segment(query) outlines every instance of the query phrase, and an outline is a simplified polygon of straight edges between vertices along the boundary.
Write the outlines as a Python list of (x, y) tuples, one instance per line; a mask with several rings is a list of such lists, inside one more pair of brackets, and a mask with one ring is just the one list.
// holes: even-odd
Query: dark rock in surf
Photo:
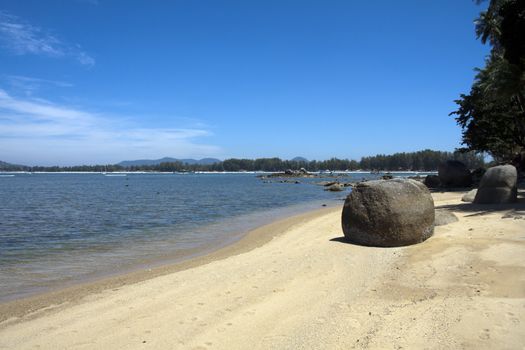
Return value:
[(335, 183), (331, 185), (326, 187), (325, 189), (326, 191), (339, 192), (344, 190), (344, 185), (343, 185), (339, 183)]

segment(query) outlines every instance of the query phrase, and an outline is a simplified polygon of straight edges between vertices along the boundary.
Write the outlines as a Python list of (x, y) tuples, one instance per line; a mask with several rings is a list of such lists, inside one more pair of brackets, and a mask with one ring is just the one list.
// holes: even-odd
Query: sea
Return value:
[[(326, 191), (315, 183), (333, 178), (298, 178), (299, 183), (283, 182), (275, 178), (264, 180), (254, 173), (4, 173), (0, 175), (0, 302), (21, 298), (77, 283), (94, 280), (120, 273), (182, 261), (209, 252), (237, 241), (249, 230), (275, 220), (327, 206), (341, 206), (350, 189), (343, 192)], [(358, 173), (345, 173), (341, 180), (347, 182), (378, 178), (382, 174)], [(395, 176), (409, 176), (415, 173), (396, 173)]]

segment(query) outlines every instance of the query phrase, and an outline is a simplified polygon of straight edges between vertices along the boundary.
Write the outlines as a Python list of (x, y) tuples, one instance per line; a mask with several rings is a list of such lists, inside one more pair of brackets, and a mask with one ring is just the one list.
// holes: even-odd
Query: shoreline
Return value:
[(521, 348), (525, 342), (525, 262), (522, 257), (525, 246), (523, 231), (525, 216), (525, 200), (522, 192), (517, 204), (486, 206), (460, 202), (463, 192), (432, 192), (436, 209), (452, 211), (459, 221), (435, 228), (434, 236), (419, 244), (392, 248), (365, 247), (346, 243), (342, 237), (339, 208), (326, 208), (270, 224), (253, 231), (243, 246), (232, 247), (186, 267), (155, 276), (145, 274), (144, 278), (116, 287), (71, 294), (72, 300), (56, 304), (21, 318), (13, 318), (0, 324), (0, 349), (29, 349), (34, 348), (67, 349), (116, 348), (136, 349), (151, 348), (210, 349), (274, 349), (463, 348), (468, 349)]
[(313, 200), (298, 204), (291, 204), (283, 207), (267, 208), (261, 210), (225, 218), (215, 222), (199, 226), (201, 232), (221, 231), (219, 235), (213, 239), (201, 242), (193, 247), (154, 254), (114, 267), (107, 265), (102, 269), (66, 279), (53, 281), (52, 284), (37, 286), (21, 291), (16, 294), (8, 294), (0, 296), (0, 323), (2, 320), (1, 305), (48, 294), (82, 285), (86, 285), (127, 275), (181, 264), (187, 261), (197, 259), (215, 252), (234, 244), (241, 240), (252, 231), (273, 223), (292, 218), (299, 215), (306, 214), (325, 208), (333, 208), (339, 206), (341, 200), (334, 198), (324, 200)]
[[(34, 174), (110, 174), (138, 174), (142, 175), (153, 174), (161, 174), (168, 175), (166, 174), (178, 175), (201, 174), (279, 174), (284, 172), (282, 171), (194, 171), (190, 172), (158, 171), (114, 171), (110, 172), (98, 171), (37, 171), (33, 172), (27, 171), (0, 171), (0, 174), (23, 174), (27, 175)], [(383, 170), (376, 172), (369, 170), (335, 170), (330, 172), (334, 174), (382, 174), (386, 173), (397, 174), (408, 174), (412, 175), (425, 174), (437, 174), (438, 170), (399, 171), (401, 170)], [(310, 171), (309, 174), (322, 175), (326, 175), (327, 171)]]
[(0, 302), (0, 330), (10, 324), (9, 319), (20, 318), (19, 322), (31, 315), (30, 319), (39, 316), (44, 311), (58, 310), (79, 301), (86, 296), (106, 290), (136, 283), (157, 277), (189, 269), (232, 256), (247, 252), (261, 246), (284, 233), (292, 226), (303, 221), (307, 221), (333, 211), (338, 211), (342, 209), (336, 204), (331, 202), (328, 206), (283, 218), (280, 218), (245, 232), (237, 234), (232, 240), (215, 247), (210, 246), (205, 248), (201, 247), (189, 250), (187, 255), (178, 259), (163, 259), (147, 265), (138, 265), (137, 267), (100, 275), (92, 279), (76, 281), (71, 284), (63, 284), (55, 289), (34, 294), (29, 296)]

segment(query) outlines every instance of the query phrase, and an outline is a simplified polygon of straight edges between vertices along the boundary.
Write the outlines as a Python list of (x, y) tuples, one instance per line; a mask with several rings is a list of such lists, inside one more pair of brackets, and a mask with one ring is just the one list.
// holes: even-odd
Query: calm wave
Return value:
[[(125, 176), (105, 176), (101, 174), (18, 174), (0, 179), (0, 300), (16, 298), (68, 283), (78, 281), (112, 271), (121, 271), (136, 266), (145, 266), (161, 261), (173, 261), (190, 256), (197, 251), (226, 244), (238, 238), (244, 231), (277, 218), (320, 207), (321, 203), (334, 203), (344, 197), (346, 193), (329, 193), (312, 184), (320, 179), (300, 179), (301, 184), (279, 183), (265, 183), (252, 174), (129, 174)], [(350, 176), (349, 181), (362, 178), (363, 174)]]

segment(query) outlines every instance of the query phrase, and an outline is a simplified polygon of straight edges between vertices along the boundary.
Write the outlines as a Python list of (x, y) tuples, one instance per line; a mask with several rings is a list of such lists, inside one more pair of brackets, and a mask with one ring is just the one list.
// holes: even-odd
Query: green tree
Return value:
[(500, 161), (521, 161), (525, 150), (525, 0), (491, 0), (486, 11), (482, 11), (476, 22), (476, 35), (484, 43), (489, 43), (492, 47), (484, 68), (479, 69), (469, 94), (462, 94), (456, 102), (460, 108), (450, 114), (456, 115), (456, 121), (461, 126), (463, 133), (463, 151), (487, 152)]

